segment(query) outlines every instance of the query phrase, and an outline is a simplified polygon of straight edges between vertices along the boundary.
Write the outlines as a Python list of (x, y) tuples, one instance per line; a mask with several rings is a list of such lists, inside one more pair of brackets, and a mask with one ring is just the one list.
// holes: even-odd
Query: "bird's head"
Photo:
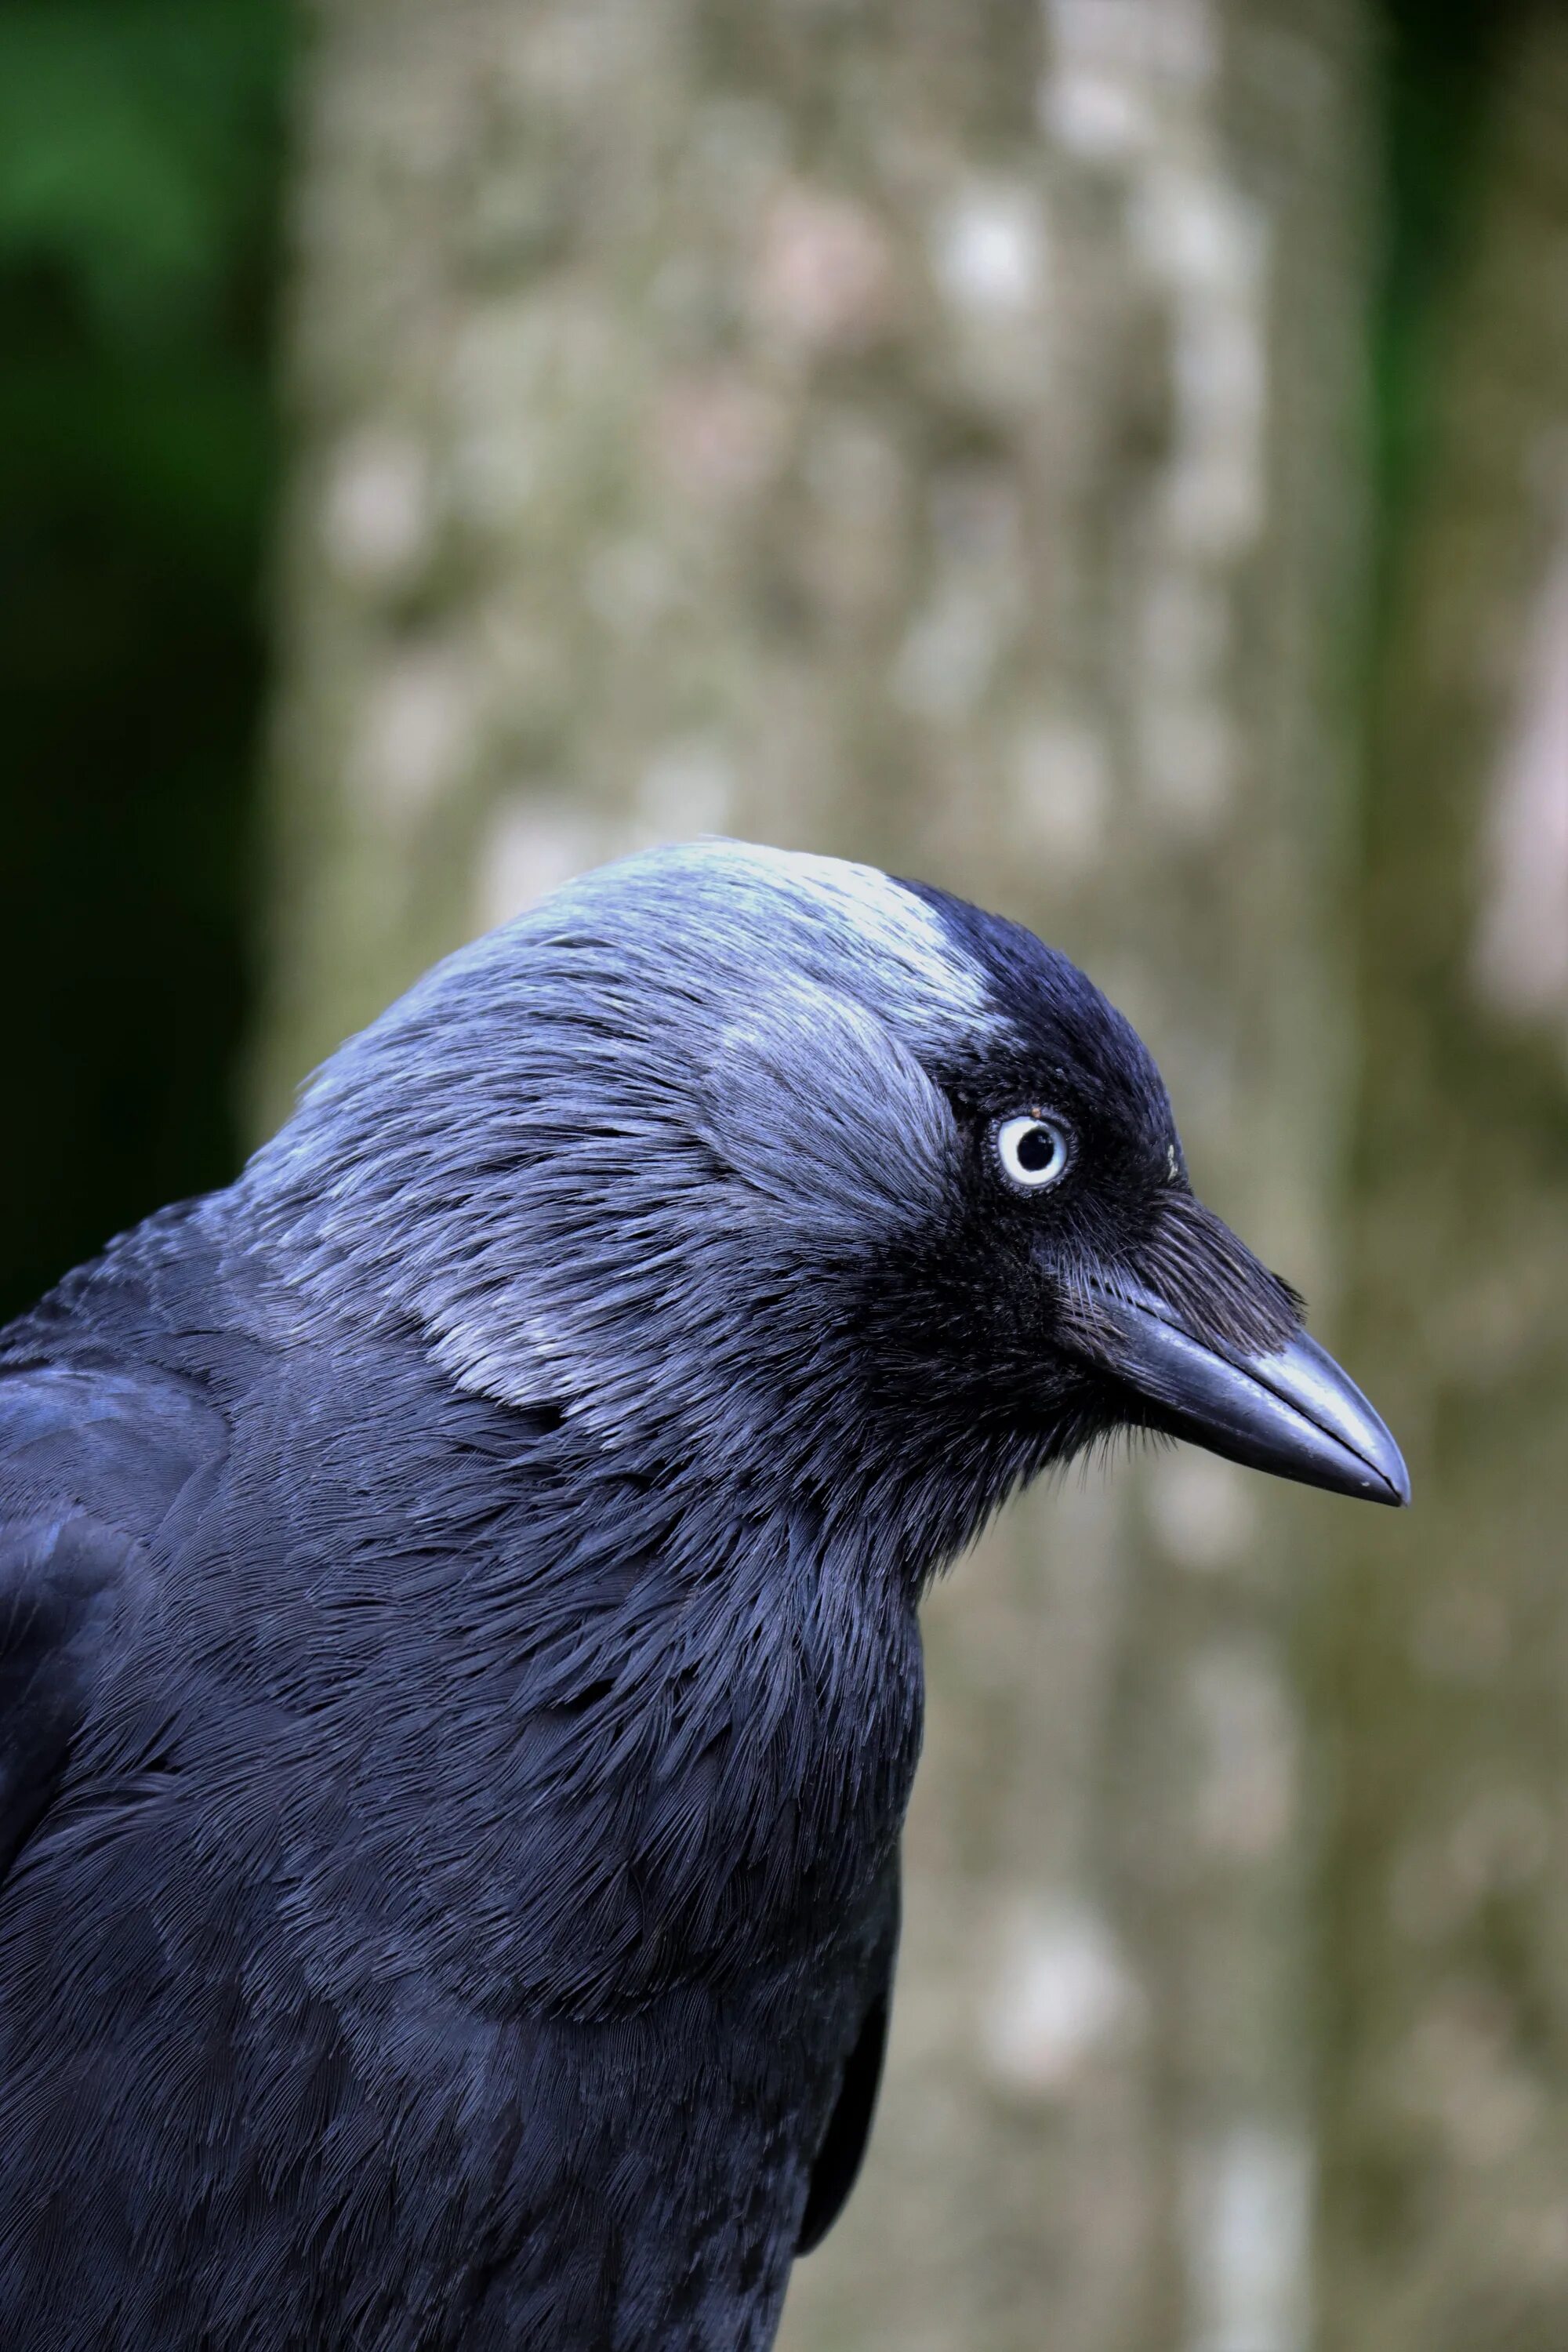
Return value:
[(833, 860), (717, 842), (642, 855), (581, 879), (448, 961), (330, 1061), (244, 1181), (302, 1286), (342, 1315), (401, 1318), (460, 1386), (564, 1421), (632, 1465), (816, 1494), (824, 1507), (885, 1507), (947, 1550), (1018, 1480), (1124, 1427), (1164, 1432), (1279, 1475), (1385, 1503), (1408, 1499), (1399, 1451), (1365, 1400), (1302, 1328), (1300, 1302), (1194, 1196), (1163, 1084), (1133, 1030), (1077, 969), (1022, 929), (935, 891)]

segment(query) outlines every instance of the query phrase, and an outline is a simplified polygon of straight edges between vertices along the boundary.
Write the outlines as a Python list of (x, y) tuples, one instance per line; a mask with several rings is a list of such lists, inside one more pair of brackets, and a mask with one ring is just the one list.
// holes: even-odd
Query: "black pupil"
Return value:
[(1028, 1173), (1039, 1172), (1048, 1168), (1056, 1155), (1056, 1139), (1049, 1129), (1037, 1125), (1028, 1129), (1019, 1137), (1016, 1146), (1016, 1156), (1019, 1166)]

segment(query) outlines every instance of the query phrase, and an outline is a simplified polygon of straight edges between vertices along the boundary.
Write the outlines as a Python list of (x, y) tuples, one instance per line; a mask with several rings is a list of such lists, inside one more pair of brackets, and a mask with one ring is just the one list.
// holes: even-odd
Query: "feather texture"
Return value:
[[(230, 1191), (156, 1218), (62, 1285), (0, 1348), (0, 2338), (37, 2352), (761, 2352), (772, 2340), (793, 2255), (828, 2227), (851, 2186), (869, 2126), (892, 1978), (898, 1842), (921, 1739), (920, 1594), (1014, 1485), (1130, 1418), (1129, 1401), (1076, 1350), (1073, 1321), (1092, 1285), (1163, 1253), (1194, 1295), (1205, 1280), (1164, 1092), (1142, 1046), (1085, 979), (1023, 932), (858, 868), (712, 844), (592, 877), (439, 969), (317, 1076), (297, 1115)], [(1043, 1100), (1072, 1129), (1076, 1175), (1047, 1210), (1012, 1198), (987, 1154), (996, 1116)], [(1289, 1319), (1294, 1303), (1237, 1246), (1224, 1256), (1215, 1317)]]

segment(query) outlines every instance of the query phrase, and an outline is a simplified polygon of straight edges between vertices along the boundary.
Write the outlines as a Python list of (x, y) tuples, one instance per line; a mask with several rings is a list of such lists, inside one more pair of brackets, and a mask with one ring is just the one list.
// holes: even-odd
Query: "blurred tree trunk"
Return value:
[(1325, 1944), (1337, 2001), (1325, 2147), (1324, 2342), (1352, 2352), (1559, 2352), (1568, 2342), (1568, 14), (1537, 0), (1514, 36), (1487, 143), (1484, 205), (1441, 345), (1436, 457), (1405, 555), (1380, 734), (1363, 930), (1367, 996), (1355, 1360), (1408, 1444), (1418, 1506), (1372, 1564), (1359, 1527), (1339, 1567), (1320, 1664), (1324, 1707), (1342, 1741)]
[[(292, 379), (300, 451), (285, 567), (272, 1001), (257, 1097), (270, 1118), (300, 1073), (438, 952), (580, 866), (650, 838), (721, 828), (924, 873), (1024, 918), (1088, 962), (1161, 1052), (1208, 1194), (1321, 1302), (1342, 1124), (1347, 619), (1358, 586), (1363, 49), (1359, 0), (323, 0), (304, 104)], [(889, 2081), (871, 2164), (847, 2221), (792, 2290), (790, 2345), (933, 2352), (1300, 2352), (1311, 2188), (1301, 1743), (1288, 1594), (1344, 1505), (1257, 1486), (1185, 1453), (1137, 1475), (1095, 1471), (1019, 1509), (931, 1608), (930, 1748), (910, 1833), (908, 1926)]]

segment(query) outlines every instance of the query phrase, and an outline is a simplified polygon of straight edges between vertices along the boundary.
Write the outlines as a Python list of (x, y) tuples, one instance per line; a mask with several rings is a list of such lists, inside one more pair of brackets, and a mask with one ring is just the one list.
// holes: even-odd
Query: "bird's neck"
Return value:
[[(347, 1467), (399, 1450), (396, 1495), (359, 1488), (363, 1558), (376, 1558), (375, 1611), (360, 1587), (336, 1610), (328, 1566), (312, 1569), (312, 1607), (334, 1619), (333, 1676), (364, 1678), (352, 1712), (373, 1747), (356, 1759), (356, 1838), (387, 1853), (386, 1871), (355, 1873), (353, 1895), (364, 1913), (337, 1938), (343, 1951), (400, 1950), (469, 2003), (598, 2016), (637, 2009), (684, 1984), (720, 1985), (739, 1971), (795, 1969), (826, 1937), (857, 1934), (882, 1884), (908, 1800), (921, 1735), (923, 1683), (914, 1598), (870, 1528), (832, 1525), (811, 1498), (728, 1485), (690, 1466), (658, 1477), (584, 1445), (570, 1425), (541, 1429), (508, 1409), (418, 1381), (401, 1404), (395, 1389), (410, 1379), (409, 1356), (386, 1372), (363, 1359), (350, 1411), (366, 1433), (331, 1447)], [(292, 1502), (289, 1560), (324, 1561), (337, 1550), (343, 1504), (320, 1483)], [(321, 1838), (337, 1835), (324, 1793)]]

